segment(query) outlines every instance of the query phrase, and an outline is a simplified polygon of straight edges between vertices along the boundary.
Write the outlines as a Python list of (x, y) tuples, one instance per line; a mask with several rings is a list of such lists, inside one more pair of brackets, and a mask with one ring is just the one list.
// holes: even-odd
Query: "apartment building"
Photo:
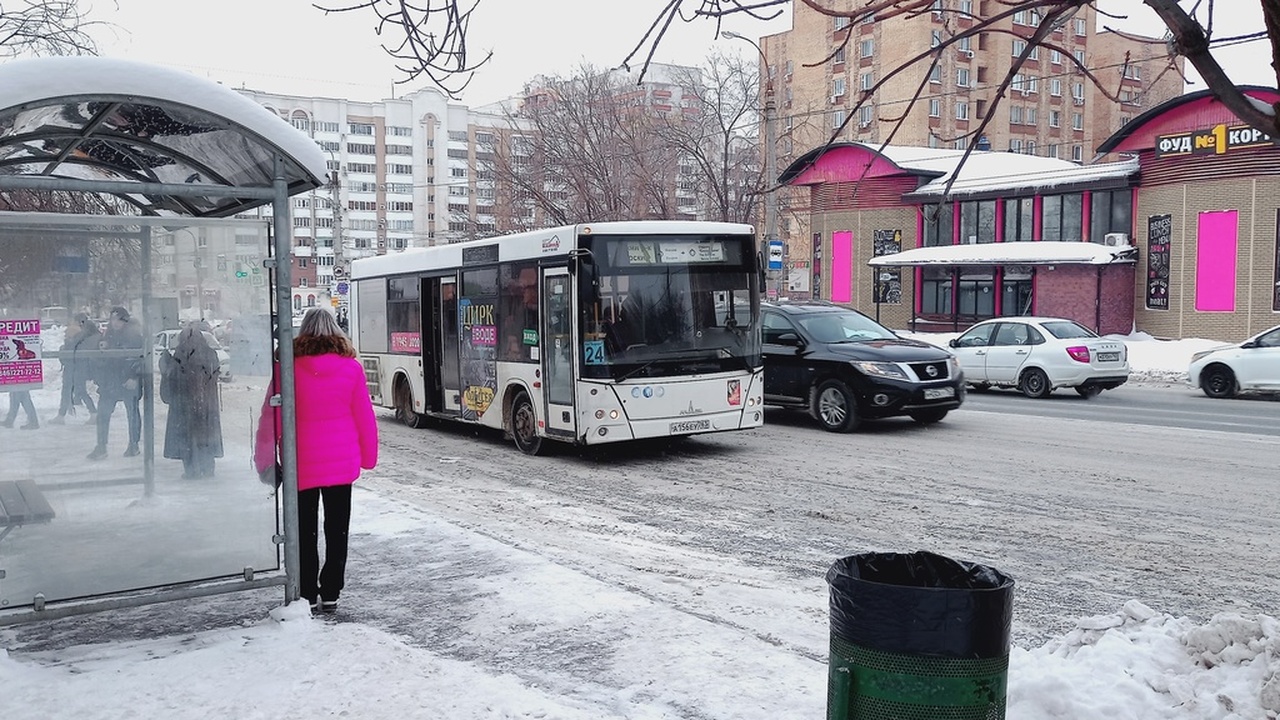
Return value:
[[(1043, 46), (1032, 48), (1019, 72), (1009, 77), (1015, 59), (1022, 55), (1041, 20), (1034, 10), (1017, 11), (976, 36), (960, 37), (982, 18), (1011, 9), (995, 0), (937, 0), (932, 12), (877, 21), (873, 18), (856, 23), (818, 13), (803, 3), (793, 3), (792, 30), (761, 38), (767, 66), (761, 75), (772, 88), (778, 109), (779, 169), (829, 140), (937, 148), (964, 148), (975, 133), (983, 139), (979, 147), (1081, 162), (1091, 161), (1097, 145), (1136, 115), (1182, 93), (1181, 72), (1166, 71), (1169, 61), (1163, 42), (1098, 31), (1094, 8), (1086, 6), (1050, 34)], [(809, 212), (807, 192), (781, 191), (779, 232), (788, 243), (789, 258), (810, 258), (812, 244), (805, 226)], [(853, 0), (831, 0), (830, 7), (852, 11), (860, 4)], [(997, 90), (1008, 79), (1008, 90), (996, 108)], [(894, 71), (918, 58), (925, 58), (897, 75)], [(1080, 66), (1100, 81), (1096, 85)]]
[[(398, 97), (368, 103), (336, 98), (298, 96), (246, 90), (239, 91), (311, 136), (328, 154), (332, 183), (292, 199), (294, 309), (325, 303), (342, 278), (347, 263), (352, 259), (441, 243), (456, 242), (496, 231), (494, 183), (475, 171), (495, 132), (510, 136), (508, 123), (501, 114), (473, 110), (429, 88)], [(269, 217), (269, 206), (258, 211)]]

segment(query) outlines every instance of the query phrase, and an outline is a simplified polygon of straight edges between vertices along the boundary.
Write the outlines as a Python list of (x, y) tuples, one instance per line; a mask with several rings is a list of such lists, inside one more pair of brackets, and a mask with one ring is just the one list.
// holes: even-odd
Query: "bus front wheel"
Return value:
[(543, 438), (538, 435), (536, 416), (531, 402), (527, 393), (521, 392), (516, 397), (512, 405), (511, 424), (511, 433), (516, 447), (523, 453), (530, 455), (537, 455), (542, 452)]

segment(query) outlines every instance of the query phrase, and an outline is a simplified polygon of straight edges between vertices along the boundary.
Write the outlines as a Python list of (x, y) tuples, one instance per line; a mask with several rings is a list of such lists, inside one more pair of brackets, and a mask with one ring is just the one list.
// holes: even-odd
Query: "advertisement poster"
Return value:
[[(882, 267), (876, 269), (876, 279), (873, 290), (873, 302), (879, 304), (901, 304), (902, 300), (901, 277), (901, 268)], [(873, 256), (877, 257), (901, 252), (902, 246), (902, 235), (901, 230), (875, 230), (873, 238)]]
[(27, 320), (0, 320), (0, 392), (40, 389), (43, 384), (43, 368), (41, 360), (40, 323), (37, 318)]
[(486, 412), (496, 395), (496, 362), (497, 350), (496, 295), (485, 295), (474, 297), (462, 297), (459, 301), (460, 358), (462, 366), (462, 418), (475, 421)]
[(1148, 221), (1146, 297), (1146, 308), (1165, 310), (1169, 308), (1171, 239), (1171, 214), (1149, 216)]
[(822, 233), (813, 233), (812, 240), (812, 271), (813, 275), (812, 284), (812, 298), (816, 300), (821, 298), (822, 279), (821, 272), (823, 257)]

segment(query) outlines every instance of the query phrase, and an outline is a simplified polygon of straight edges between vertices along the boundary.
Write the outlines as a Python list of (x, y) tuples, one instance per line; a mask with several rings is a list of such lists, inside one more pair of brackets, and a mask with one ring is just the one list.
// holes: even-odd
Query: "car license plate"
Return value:
[(943, 387), (941, 388), (927, 388), (923, 390), (925, 400), (932, 400), (941, 399), (954, 397), (954, 388), (950, 387)]
[(710, 419), (703, 419), (701, 420), (674, 422), (670, 424), (670, 434), (689, 433), (710, 430)]
[(1096, 354), (1096, 360), (1099, 362), (1114, 362), (1119, 361), (1120, 357), (1119, 352), (1100, 352)]

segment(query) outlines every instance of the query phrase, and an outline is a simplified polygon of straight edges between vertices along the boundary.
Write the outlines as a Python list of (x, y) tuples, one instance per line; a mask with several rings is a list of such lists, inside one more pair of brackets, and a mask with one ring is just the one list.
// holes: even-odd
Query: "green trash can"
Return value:
[(869, 553), (838, 559), (828, 571), (831, 625), (827, 720), (1003, 720), (1005, 716), (1007, 677), (1014, 580), (992, 568), (954, 560), (922, 550), (915, 553)]

